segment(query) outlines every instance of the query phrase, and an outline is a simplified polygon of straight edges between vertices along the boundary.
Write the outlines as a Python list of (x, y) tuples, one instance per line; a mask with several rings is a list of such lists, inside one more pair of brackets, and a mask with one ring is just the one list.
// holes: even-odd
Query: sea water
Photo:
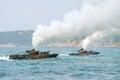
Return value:
[(100, 53), (99, 55), (95, 55), (79, 56), (69, 56), (68, 54), (73, 52), (77, 52), (78, 48), (76, 47), (64, 47), (60, 48), (56, 47), (43, 47), (39, 49), (42, 51), (50, 51), (50, 53), (58, 53), (59, 55), (55, 58), (40, 59), (32, 60), (34, 59), (26, 60), (10, 60), (8, 55), (20, 53), (18, 54), (24, 54), (26, 49), (33, 49), (29, 47), (14, 47), (12, 48), (0, 48), (0, 80), (120, 80), (120, 48), (91, 48), (92, 50), (99, 51)]

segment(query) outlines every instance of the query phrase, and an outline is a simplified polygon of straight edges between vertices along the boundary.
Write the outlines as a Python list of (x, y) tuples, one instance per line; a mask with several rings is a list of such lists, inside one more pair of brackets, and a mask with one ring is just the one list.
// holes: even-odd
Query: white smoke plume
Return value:
[(89, 47), (92, 43), (100, 40), (104, 37), (108, 35), (106, 32), (102, 31), (96, 31), (96, 32), (84, 39), (82, 43), (82, 47), (85, 49), (88, 49)]
[(82, 45), (85, 49), (93, 42), (102, 39), (111, 39), (116, 41), (117, 39), (120, 40), (120, 35), (118, 35), (120, 31), (120, 0), (88, 0), (83, 3), (81, 8), (78, 10), (74, 10), (71, 12), (67, 13), (64, 15), (64, 19), (61, 21), (53, 21), (48, 25), (41, 25), (43, 24), (38, 25), (34, 33), (33, 34), (32, 42), (33, 46), (33, 48), (38, 49), (40, 44), (49, 40), (58, 41), (76, 40), (83, 40)]

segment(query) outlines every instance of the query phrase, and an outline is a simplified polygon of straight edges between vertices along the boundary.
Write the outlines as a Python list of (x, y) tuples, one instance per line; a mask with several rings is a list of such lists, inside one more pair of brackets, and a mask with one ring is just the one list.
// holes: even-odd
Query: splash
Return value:
[(0, 60), (10, 60), (9, 57), (10, 56), (0, 56)]
[(59, 56), (65, 56), (66, 57), (70, 55), (68, 54), (59, 54)]
[[(88, 0), (84, 2), (83, 1), (82, 7), (78, 10), (74, 10), (65, 14), (63, 20), (61, 21), (53, 21), (48, 25), (41, 25), (43, 24), (38, 25), (34, 33), (33, 34), (32, 42), (33, 46), (33, 48), (38, 49), (40, 44), (41, 44), (48, 41), (49, 42), (53, 42), (58, 41), (56, 42), (64, 41), (68, 41), (68, 40), (72, 41), (76, 40), (77, 41), (83, 40), (82, 43), (83, 48), (87, 48), (89, 45), (95, 41), (102, 39), (105, 40), (111, 39), (113, 41), (119, 41), (120, 39), (120, 35), (118, 35), (118, 32), (120, 32), (120, 7), (120, 0), (92, 0)], [(113, 29), (118, 30), (117, 32), (113, 31)], [(111, 37), (110, 35), (111, 33)]]

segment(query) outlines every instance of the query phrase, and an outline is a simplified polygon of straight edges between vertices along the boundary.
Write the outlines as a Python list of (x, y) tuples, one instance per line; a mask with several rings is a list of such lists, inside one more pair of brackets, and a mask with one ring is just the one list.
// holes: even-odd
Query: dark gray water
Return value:
[(58, 48), (54, 47), (48, 48), (41, 48), (42, 51), (48, 51), (48, 50), (52, 53), (57, 53), (60, 55), (56, 58), (43, 59), (31, 60), (9, 60), (8, 57), (10, 54), (23, 53), (24, 53), (26, 49), (30, 49), (32, 48), (17, 47), (15, 48), (0, 48), (0, 80), (120, 80), (120, 48), (90, 48), (93, 50), (99, 51), (102, 53), (98, 55), (80, 56), (69, 56), (68, 53), (75, 52), (76, 52), (78, 48), (74, 47)]

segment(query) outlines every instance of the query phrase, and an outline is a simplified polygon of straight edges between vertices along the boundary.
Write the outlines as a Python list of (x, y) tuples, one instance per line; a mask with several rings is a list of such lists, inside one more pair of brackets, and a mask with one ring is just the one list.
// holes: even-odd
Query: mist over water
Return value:
[(78, 42), (82, 40), (82, 47), (86, 49), (87, 49), (89, 45), (90, 45), (96, 41), (100, 42), (99, 41), (101, 40), (106, 41), (110, 40), (109, 41), (115, 42), (120, 40), (120, 34), (119, 36), (120, 28), (120, 7), (120, 0), (88, 0), (83, 2), (81, 7), (78, 10), (76, 9), (70, 12), (64, 14), (64, 17), (62, 21), (58, 20), (55, 20), (51, 21), (49, 25), (43, 25), (41, 24), (37, 25), (37, 27), (34, 33), (33, 34), (32, 42), (33, 46), (33, 48), (38, 49), (41, 43), (42, 44), (44, 42), (48, 41), (48, 40), (52, 42), (67, 42), (68, 40), (73, 41), (78, 41)]

